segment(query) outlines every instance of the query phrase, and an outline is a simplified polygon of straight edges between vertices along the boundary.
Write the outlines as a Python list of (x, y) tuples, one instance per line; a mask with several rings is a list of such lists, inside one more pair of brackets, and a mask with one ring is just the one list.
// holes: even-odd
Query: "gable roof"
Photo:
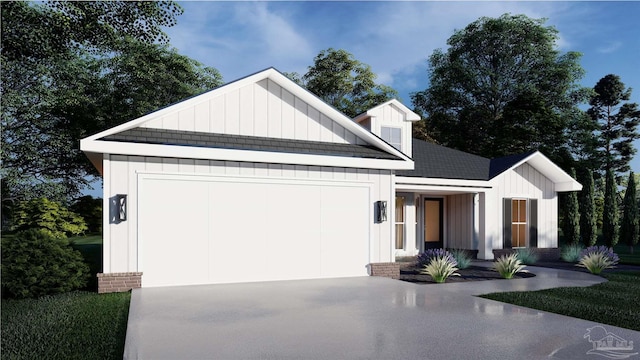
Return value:
[(222, 134), (148, 128), (135, 128), (111, 135), (108, 135), (100, 139), (107, 141), (185, 146), (246, 150), (323, 155), (379, 159), (401, 160), (400, 158), (371, 146), (365, 145), (330, 143), (324, 142), (295, 140), (287, 139), (278, 139), (263, 137)]
[(490, 159), (413, 138), (413, 146), (414, 170), (397, 171), (398, 176), (418, 178), (449, 179), (490, 181), (509, 170), (514, 169), (525, 163), (529, 164), (542, 174), (554, 182), (556, 191), (578, 191), (582, 189), (582, 185), (540, 152), (536, 151), (498, 158)]
[(358, 122), (362, 119), (372, 115), (376, 113), (379, 109), (389, 105), (392, 105), (396, 107), (405, 114), (405, 121), (417, 121), (421, 120), (421, 117), (396, 99), (391, 99), (370, 109), (365, 112), (358, 115), (353, 119), (354, 122)]
[[(113, 154), (147, 156), (159, 156), (257, 162), (296, 163), (310, 165), (358, 167), (399, 170), (414, 168), (412, 159), (362, 127), (340, 112), (275, 69), (269, 68), (164, 108), (136, 119), (85, 138), (80, 141), (80, 147), (99, 170), (101, 169), (103, 154)], [(184, 146), (184, 144), (173, 146), (171, 152), (161, 147), (166, 145), (155, 143), (113, 141), (105, 140), (110, 136), (139, 128), (147, 123), (193, 108), (198, 105), (267, 79), (306, 104), (330, 121), (340, 126), (355, 136), (357, 144), (364, 144), (370, 149), (376, 149), (391, 155), (386, 157), (380, 156), (368, 158), (359, 164), (358, 159), (346, 160), (345, 153), (361, 151), (362, 148), (352, 147), (348, 150), (344, 150), (342, 155), (326, 155), (334, 158), (312, 159), (307, 155), (318, 156), (318, 154), (303, 153), (306, 157), (295, 157), (293, 153), (282, 153), (278, 156), (265, 156), (266, 148), (262, 148), (258, 154), (255, 150), (245, 150), (241, 153), (231, 153), (229, 148)], [(289, 148), (303, 146), (299, 143), (289, 143)], [(318, 150), (319, 145), (306, 144)]]

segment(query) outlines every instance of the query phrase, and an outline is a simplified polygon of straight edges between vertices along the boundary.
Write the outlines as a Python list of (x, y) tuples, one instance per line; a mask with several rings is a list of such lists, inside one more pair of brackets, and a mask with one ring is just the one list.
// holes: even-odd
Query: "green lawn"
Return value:
[(560, 288), (528, 292), (511, 292), (487, 294), (481, 297), (531, 308), (621, 327), (640, 331), (640, 311), (638, 311), (638, 294), (640, 294), (640, 271), (621, 272), (609, 273), (602, 275), (610, 281), (588, 287), (581, 287)]
[(619, 244), (613, 247), (615, 252), (619, 256), (620, 260), (620, 264), (636, 265), (640, 266), (640, 243), (633, 247), (633, 255), (630, 251), (629, 246)]
[(1, 325), (2, 359), (122, 359), (129, 307), (130, 293), (101, 294), (82, 292), (74, 292), (59, 295), (44, 297), (40, 299), (14, 300), (2, 300)]

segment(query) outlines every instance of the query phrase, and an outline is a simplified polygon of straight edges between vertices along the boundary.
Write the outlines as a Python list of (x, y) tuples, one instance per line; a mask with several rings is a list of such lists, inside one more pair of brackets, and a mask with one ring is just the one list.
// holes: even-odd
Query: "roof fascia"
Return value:
[(525, 163), (529, 163), (533, 167), (554, 183), (555, 190), (559, 192), (572, 191), (579, 191), (582, 189), (582, 185), (574, 179), (556, 164), (539, 151), (536, 151), (530, 155), (515, 164), (492, 179), (492, 180), (498, 178), (507, 172), (516, 168)]
[(81, 149), (86, 152), (93, 153), (102, 153), (120, 155), (199, 159), (267, 163), (294, 164), (317, 166), (327, 166), (392, 170), (409, 170), (414, 168), (413, 160), (397, 160), (362, 158), (321, 155), (245, 150), (196, 147), (173, 145), (118, 142), (83, 139), (81, 143)]
[(448, 186), (453, 186), (465, 188), (481, 188), (486, 189), (494, 187), (489, 181), (481, 180), (450, 179), (444, 178), (429, 178), (413, 177), (397, 176), (396, 174), (395, 181), (397, 187), (401, 184), (408, 185), (424, 185), (445, 187)]

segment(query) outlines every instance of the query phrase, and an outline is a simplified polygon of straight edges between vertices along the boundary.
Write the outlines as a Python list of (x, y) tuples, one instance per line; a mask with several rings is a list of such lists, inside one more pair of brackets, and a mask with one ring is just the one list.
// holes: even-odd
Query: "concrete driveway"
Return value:
[[(478, 298), (472, 295), (501, 291), (521, 291), (563, 286), (586, 286), (602, 282), (602, 278), (579, 272), (529, 267), (538, 276), (526, 279), (484, 281), (431, 285), (419, 285), (385, 278), (367, 277), (333, 279), (135, 289), (132, 294), (124, 359), (446, 359), (582, 359), (603, 357), (586, 354), (593, 346), (584, 336), (596, 323)], [(605, 325), (606, 330), (636, 344), (636, 353), (640, 348), (640, 332)]]

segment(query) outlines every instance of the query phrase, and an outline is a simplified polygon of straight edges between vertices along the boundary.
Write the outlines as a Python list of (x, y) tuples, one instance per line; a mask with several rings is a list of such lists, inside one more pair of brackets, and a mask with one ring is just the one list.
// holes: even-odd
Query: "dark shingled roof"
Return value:
[(489, 175), (490, 161), (489, 159), (468, 153), (456, 150), (414, 138), (412, 141), (413, 145), (412, 149), (415, 166), (414, 170), (410, 171), (398, 171), (397, 175), (401, 176), (435, 178), (460, 179), (473, 180), (487, 180)]
[(398, 171), (396, 175), (410, 177), (440, 178), (451, 179), (478, 180), (489, 180), (507, 170), (520, 161), (532, 154), (532, 152), (524, 154), (510, 156), (494, 159), (490, 159), (427, 142), (414, 138), (412, 147), (415, 166), (415, 170)]
[(148, 128), (136, 128), (106, 136), (99, 140), (138, 143), (173, 145), (231, 149), (291, 153), (348, 157), (381, 159), (400, 160), (400, 158), (372, 146), (365, 145), (345, 144), (272, 138), (186, 131), (156, 129)]

